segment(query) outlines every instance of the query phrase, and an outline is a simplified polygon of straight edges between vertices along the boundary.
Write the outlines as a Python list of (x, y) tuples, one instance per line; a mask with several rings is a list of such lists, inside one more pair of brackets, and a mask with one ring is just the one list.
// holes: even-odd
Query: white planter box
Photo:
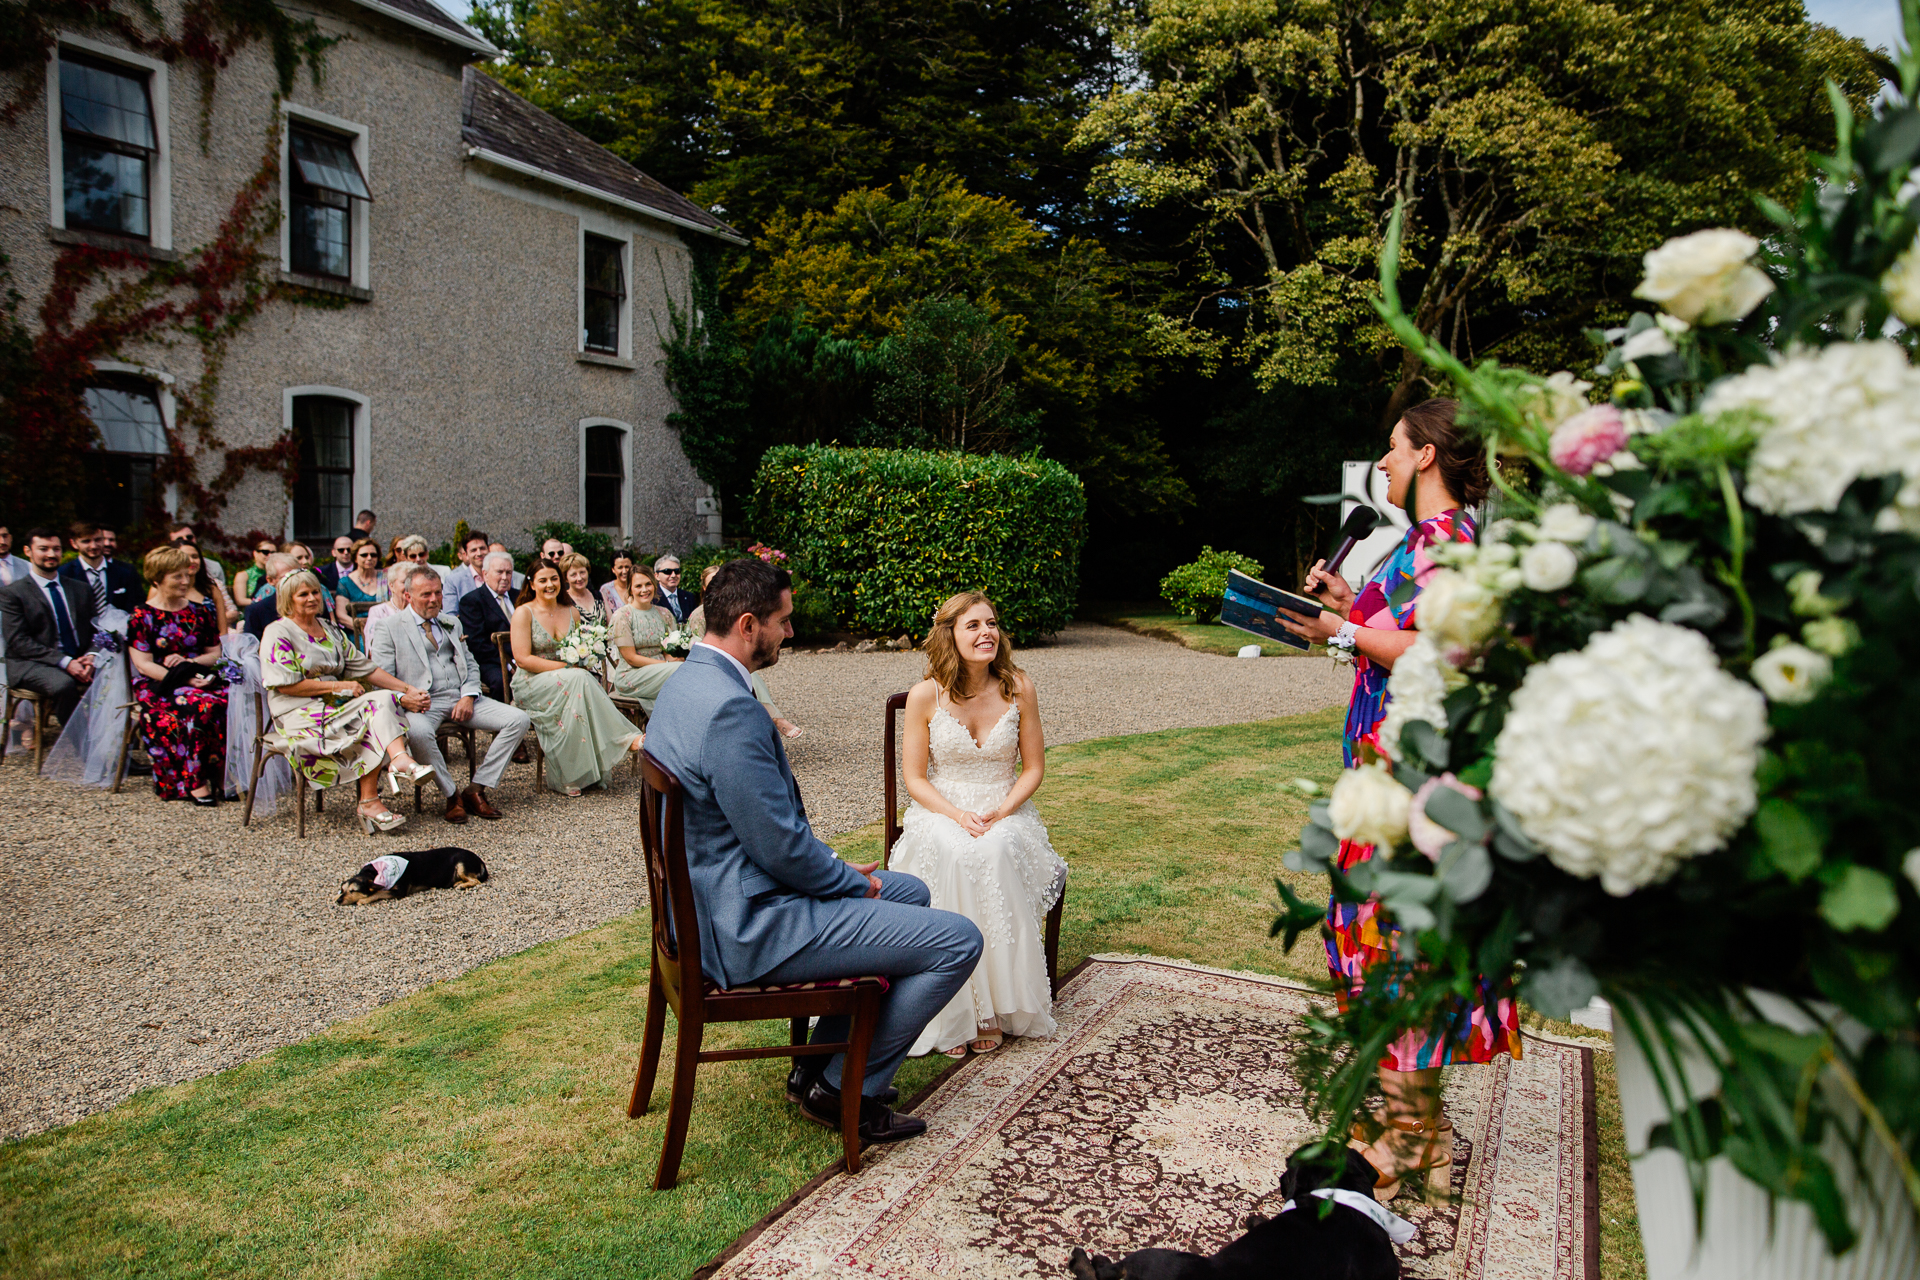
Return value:
[[(1859, 1186), (1837, 1141), (1828, 1152), (1848, 1198), (1859, 1241), (1843, 1258), (1831, 1257), (1810, 1208), (1798, 1201), (1779, 1200), (1770, 1208), (1765, 1191), (1742, 1177), (1724, 1157), (1710, 1164), (1703, 1239), (1696, 1240), (1692, 1194), (1681, 1156), (1667, 1148), (1646, 1154), (1648, 1132), (1668, 1117), (1649, 1067), (1628, 1031), (1615, 1020), (1616, 1065), (1627, 1147), (1632, 1163), (1637, 1207), (1650, 1280), (1915, 1280), (1920, 1277), (1920, 1239), (1895, 1165), (1879, 1146), (1871, 1146), (1867, 1160), (1868, 1187)], [(1788, 1002), (1759, 992), (1752, 995), (1771, 1021), (1797, 1031), (1813, 1030), (1813, 1024)], [(1704, 1060), (1689, 1064), (1689, 1084), (1696, 1098), (1714, 1092), (1718, 1077)]]

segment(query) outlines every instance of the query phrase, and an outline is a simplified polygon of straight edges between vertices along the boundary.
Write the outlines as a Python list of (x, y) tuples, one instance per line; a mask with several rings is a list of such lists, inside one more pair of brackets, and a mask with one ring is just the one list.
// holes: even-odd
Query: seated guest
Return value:
[(232, 589), (224, 566), (218, 557), (212, 555), (199, 546), (195, 530), (191, 524), (180, 522), (172, 525), (168, 531), (169, 541), (176, 545), (192, 545), (198, 551), (208, 574), (221, 586), (226, 595), (230, 612), (238, 613), (240, 608), (232, 596)]
[(480, 586), (482, 566), (489, 547), (489, 539), (485, 533), (474, 531), (469, 533), (465, 541), (456, 551), (459, 562), (444, 578), (444, 611), (450, 614), (457, 612), (459, 597)]
[(264, 558), (263, 572), (264, 576), (259, 598), (246, 608), (242, 630), (258, 639), (262, 639), (268, 626), (280, 616), (275, 597), (276, 585), (299, 567), (291, 555), (275, 551)]
[(348, 618), (342, 625), (358, 636), (365, 637), (365, 619), (353, 616), (351, 606), (358, 604), (375, 605), (385, 602), (389, 597), (386, 579), (380, 568), (380, 554), (378, 545), (367, 539), (361, 539), (352, 544), (350, 551), (351, 569), (339, 577), (338, 599)]
[[(409, 609), (395, 614), (369, 633), (369, 654), (373, 661), (407, 684), (426, 689), (431, 699), (427, 710), (407, 713), (410, 755), (430, 765), (446, 799), (445, 818), (449, 823), (466, 824), (470, 813), (489, 820), (502, 816), (487, 799), (486, 791), (497, 786), (532, 722), (524, 712), (484, 695), (459, 619), (442, 613), (443, 588), (437, 575), (428, 566), (411, 566), (405, 586)], [(467, 788), (457, 791), (435, 734), (442, 723), (448, 720), (493, 734), (491, 745)]]
[(134, 696), (144, 711), (141, 733), (152, 763), (155, 792), (164, 800), (190, 799), (196, 806), (216, 807), (223, 789), (229, 690), (216, 670), (222, 660), (218, 612), (213, 602), (192, 600), (195, 572), (201, 568), (197, 553), (192, 547), (165, 545), (147, 553), (143, 571), (152, 588), (129, 616), (127, 641)]
[(88, 520), (73, 523), (69, 532), (69, 543), (78, 555), (60, 567), (60, 575), (81, 581), (92, 595), (96, 614), (103, 613), (110, 607), (130, 612), (142, 597), (139, 573), (131, 566), (108, 558), (99, 525)]
[[(752, 690), (755, 697), (767, 710), (784, 737), (791, 739), (801, 736), (804, 730), (787, 718), (772, 700), (770, 691), (763, 677), (757, 672), (752, 675)], [(686, 627), (697, 639), (706, 635), (704, 604), (693, 609), (686, 622)], [(702, 572), (701, 589), (703, 595), (721, 566), (715, 564), (707, 566)]]
[(515, 607), (511, 597), (511, 580), (514, 575), (512, 557), (504, 551), (490, 551), (483, 561), (481, 588), (464, 595), (458, 612), (470, 653), (479, 669), (483, 686), (491, 695), (504, 700), (506, 695), (503, 672), (494, 633), (510, 631)]
[[(962, 915), (929, 908), (930, 890), (914, 876), (844, 862), (812, 832), (780, 738), (749, 694), (748, 675), (777, 661), (792, 611), (789, 575), (756, 558), (724, 564), (707, 597), (708, 632), (661, 695), (648, 736), (648, 750), (683, 787), (686, 855), (702, 926), (698, 942), (704, 976), (724, 987), (821, 981), (876, 973), (890, 978), (863, 1078), (859, 1134), (869, 1142), (896, 1141), (925, 1131), (925, 1121), (892, 1111), (886, 1101), (891, 1079), (921, 1031), (972, 976), (983, 949), (982, 931)], [(835, 1054), (816, 1070), (817, 1058), (802, 1059), (788, 1080), (806, 1118), (833, 1129), (838, 1124), (844, 1055)], [(815, 1043), (848, 1038), (848, 1018), (821, 1018), (814, 1032)]]
[(352, 555), (356, 539), (343, 535), (333, 539), (330, 561), (317, 572), (324, 587), (338, 595), (340, 578), (351, 572), (354, 566)]
[(55, 718), (65, 723), (95, 673), (91, 648), (95, 615), (94, 598), (85, 581), (58, 573), (62, 555), (61, 537), (54, 529), (43, 527), (30, 530), (27, 537), (29, 570), (0, 592), (0, 634), (4, 634), (8, 686), (29, 689), (40, 695)]
[(699, 597), (693, 593), (680, 590), (681, 580), (681, 563), (677, 555), (667, 554), (656, 559), (653, 567), (659, 586), (659, 594), (655, 603), (668, 610), (677, 623), (685, 623), (692, 611), (699, 602)]
[(600, 598), (590, 587), (591, 565), (584, 555), (569, 551), (562, 555), (556, 566), (562, 574), (565, 585), (563, 595), (574, 607), (583, 621), (597, 622), (606, 620)]
[(525, 601), (516, 607), (511, 625), (514, 672), (512, 676), (513, 702), (530, 715), (547, 762), (545, 776), (549, 788), (578, 797), (586, 787), (607, 785), (614, 770), (643, 740), (612, 702), (595, 674), (558, 658), (559, 645), (579, 621), (578, 613), (563, 597), (559, 569), (542, 562), (529, 580)]
[(398, 558), (420, 566), (432, 568), (443, 580), (451, 570), (448, 566), (429, 564), (430, 550), (424, 538), (416, 534), (404, 536), (395, 543)]
[[(398, 796), (403, 786), (431, 778), (433, 769), (416, 763), (407, 753), (404, 711), (425, 711), (432, 703), (427, 692), (400, 681), (359, 653), (346, 635), (326, 617), (318, 579), (308, 570), (297, 570), (280, 581), (275, 597), (281, 617), (268, 627), (260, 649), (262, 684), (267, 688), (273, 724), (268, 739), (288, 749), (290, 765), (315, 787), (327, 788), (358, 780), (358, 815), (365, 833), (390, 832), (405, 824), (405, 816), (389, 811), (378, 797), (378, 774), (386, 769), (391, 790)], [(361, 681), (375, 686), (363, 691)]]
[(227, 629), (237, 624), (239, 619), (227, 602), (222, 586), (213, 580), (197, 548), (188, 544), (178, 547), (189, 558), (192, 574), (187, 597), (192, 603), (213, 609), (217, 626), (216, 634), (224, 634)]
[(279, 547), (268, 539), (255, 544), (253, 551), (253, 564), (234, 577), (232, 590), (236, 605), (243, 609), (248, 608), (259, 596), (264, 585), (271, 581), (265, 568), (267, 557), (279, 553)]
[(631, 578), (634, 562), (630, 553), (623, 550), (616, 552), (611, 567), (612, 579), (600, 587), (600, 594), (605, 616), (610, 618), (631, 601)]
[(386, 599), (371, 608), (366, 615), (362, 635), (370, 634), (372, 629), (381, 622), (408, 607), (405, 584), (415, 566), (412, 561), (401, 559), (389, 564), (384, 575), (386, 590)]
[[(525, 580), (524, 575), (516, 570), (511, 574), (511, 590), (517, 595), (524, 587)], [(489, 543), (488, 554), (506, 554), (512, 561), (512, 553), (506, 545), (497, 541)]]
[(111, 525), (101, 524), (97, 526), (103, 556), (110, 560), (118, 560), (117, 532)]
[(670, 613), (654, 604), (656, 585), (651, 569), (634, 566), (630, 579), (631, 602), (614, 613), (609, 636), (615, 655), (609, 678), (616, 693), (638, 700), (650, 714), (662, 688), (683, 659), (663, 654), (661, 639), (676, 625)]
[[(312, 571), (314, 564), (314, 556), (311, 548), (306, 544), (296, 541), (281, 545), (280, 551), (292, 555), (298, 568)], [(337, 613), (336, 599), (332, 591), (322, 583), (322, 593), (325, 610), (330, 617)]]

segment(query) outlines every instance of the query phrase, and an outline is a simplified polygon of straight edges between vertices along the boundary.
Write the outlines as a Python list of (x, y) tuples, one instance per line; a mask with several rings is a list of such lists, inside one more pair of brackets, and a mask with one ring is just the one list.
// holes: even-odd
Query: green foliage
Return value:
[(534, 542), (533, 558), (537, 559), (540, 545), (549, 539), (556, 539), (568, 545), (576, 552), (586, 557), (597, 575), (609, 572), (616, 547), (614, 538), (607, 534), (590, 530), (577, 524), (561, 520), (548, 520), (531, 527), (525, 531)]
[(1040, 459), (906, 451), (787, 446), (770, 450), (763, 460), (754, 495), (754, 521), (765, 537), (784, 548), (836, 617), (855, 629), (923, 636), (938, 605), (959, 590), (985, 590), (995, 601), (1002, 627), (1018, 643), (1060, 631), (1074, 614), (1086, 503), (1081, 483), (1061, 465)]
[(1175, 611), (1200, 623), (1208, 622), (1218, 616), (1230, 569), (1259, 579), (1264, 570), (1260, 563), (1248, 557), (1229, 551), (1217, 551), (1206, 545), (1195, 560), (1174, 570), (1161, 581), (1159, 588), (1161, 596)]
[(897, 445), (982, 452), (1015, 452), (1033, 427), (1035, 415), (1017, 412), (1015, 390), (1004, 379), (1015, 349), (1005, 329), (983, 310), (964, 299), (922, 299), (906, 313), (898, 331), (883, 342), (877, 352), (883, 375), (874, 395), (882, 431), (889, 429)]
[(701, 578), (708, 567), (739, 559), (749, 558), (749, 553), (742, 547), (725, 545), (697, 544), (681, 555), (682, 579), (683, 590), (700, 591)]
[(666, 420), (679, 434), (682, 451), (697, 475), (721, 493), (724, 511), (731, 496), (746, 491), (758, 456), (751, 427), (746, 421), (745, 356), (718, 301), (718, 252), (697, 243), (692, 246), (691, 295), (683, 303), (668, 296), (668, 332), (660, 335), (665, 380), (678, 405)]
[(839, 623), (825, 592), (812, 586), (806, 579), (795, 577), (794, 582), (794, 610), (791, 621), (796, 639), (804, 640), (821, 638), (838, 629)]

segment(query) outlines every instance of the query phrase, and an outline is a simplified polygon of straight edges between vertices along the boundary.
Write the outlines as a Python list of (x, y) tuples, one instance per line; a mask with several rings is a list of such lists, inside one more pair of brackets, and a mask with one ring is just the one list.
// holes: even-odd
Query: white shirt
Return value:
[(88, 582), (90, 591), (104, 596), (104, 575), (107, 562), (105, 557), (94, 563), (89, 563), (83, 555), (78, 558)]
[(751, 688), (751, 674), (745, 666), (734, 656), (718, 646), (710, 643), (703, 638), (694, 643), (711, 650), (726, 659), (739, 673), (743, 681)]

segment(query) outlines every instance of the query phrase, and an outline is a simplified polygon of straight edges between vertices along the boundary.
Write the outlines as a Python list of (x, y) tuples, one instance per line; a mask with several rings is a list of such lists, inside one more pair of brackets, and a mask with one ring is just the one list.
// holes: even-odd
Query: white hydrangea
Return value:
[(1756, 806), (1754, 774), (1766, 728), (1766, 702), (1758, 690), (1722, 671), (1707, 640), (1695, 631), (1637, 615), (1592, 638), (1585, 649), (1561, 654), (1532, 668), (1513, 697), (1496, 749), (1490, 790), (1557, 866), (1578, 877), (1599, 877), (1606, 891), (1619, 897), (1669, 876), (1682, 859), (1713, 851), (1745, 822)]
[(1881, 283), (1893, 312), (1910, 325), (1920, 326), (1920, 238), (1898, 257), (1882, 279)]
[(1396, 780), (1384, 765), (1374, 764), (1344, 771), (1336, 782), (1329, 800), (1328, 816), (1337, 837), (1387, 849), (1393, 848), (1406, 838), (1412, 792)]
[(1744, 317), (1773, 291), (1774, 285), (1766, 275), (1748, 262), (1760, 245), (1753, 237), (1734, 229), (1714, 228), (1671, 239), (1644, 257), (1645, 276), (1634, 295), (1660, 303), (1672, 315), (1691, 324), (1715, 325)]
[(1701, 407), (1708, 416), (1743, 410), (1757, 411), (1768, 419), (1748, 466), (1746, 498), (1761, 509), (1778, 515), (1833, 510), (1849, 485), (1860, 477), (1898, 474), (1920, 479), (1920, 372), (1910, 366), (1901, 347), (1887, 340), (1834, 344), (1818, 351), (1800, 351), (1717, 383)]
[(1399, 742), (1402, 729), (1412, 721), (1426, 721), (1444, 735), (1448, 725), (1444, 704), (1447, 694), (1467, 684), (1467, 678), (1447, 662), (1433, 636), (1423, 631), (1417, 634), (1413, 644), (1396, 659), (1387, 686), (1389, 701), (1377, 736), (1383, 750), (1397, 760), (1402, 758)]

